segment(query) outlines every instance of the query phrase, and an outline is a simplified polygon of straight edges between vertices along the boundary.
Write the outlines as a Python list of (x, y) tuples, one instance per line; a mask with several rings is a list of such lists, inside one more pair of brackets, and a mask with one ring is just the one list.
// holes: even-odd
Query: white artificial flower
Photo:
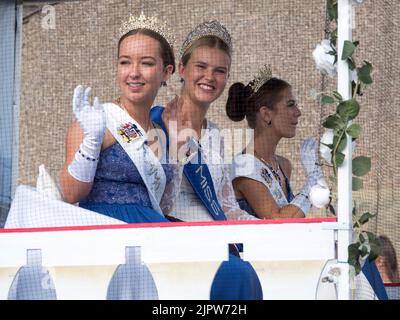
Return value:
[(333, 129), (327, 129), (323, 135), (320, 140), (320, 154), (321, 156), (327, 163), (332, 164), (331, 161), (331, 149), (325, 145), (325, 144), (329, 145), (333, 143), (333, 139), (334, 135), (333, 133)]
[(321, 41), (321, 43), (317, 45), (312, 54), (315, 61), (317, 67), (320, 71), (322, 73), (331, 77), (334, 77), (337, 73), (337, 69), (336, 64), (334, 64), (335, 59), (334, 55), (329, 54), (328, 52), (333, 51), (332, 46), (331, 48), (330, 40), (325, 39)]
[[(326, 129), (325, 133), (322, 136), (320, 140), (320, 155), (328, 164), (332, 164), (332, 160), (331, 149), (325, 145), (332, 145), (334, 136), (333, 129)], [(352, 151), (353, 153), (356, 145), (355, 141), (352, 141)]]
[(322, 178), (317, 181), (317, 183), (311, 188), (309, 196), (311, 204), (315, 207), (319, 208), (323, 208), (327, 206), (329, 204), (330, 198), (330, 191), (326, 181)]

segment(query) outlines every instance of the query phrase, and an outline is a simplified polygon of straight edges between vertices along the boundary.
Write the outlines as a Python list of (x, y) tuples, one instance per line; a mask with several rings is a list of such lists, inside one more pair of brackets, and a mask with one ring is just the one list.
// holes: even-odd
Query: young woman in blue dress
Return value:
[[(130, 16), (128, 20), (124, 21), (120, 29), (118, 48), (117, 81), (121, 94), (114, 102), (102, 104), (95, 98), (92, 106), (89, 101), (91, 89), (78, 86), (75, 90), (73, 100), (73, 110), (76, 120), (68, 130), (65, 163), (61, 175), (61, 187), (64, 200), (70, 203), (79, 202), (79, 206), (128, 223), (143, 222), (165, 222), (164, 214), (171, 208), (171, 192), (174, 180), (180, 174), (177, 166), (159, 163), (158, 155), (152, 150), (162, 150), (165, 146), (150, 146), (147, 133), (156, 128), (150, 117), (149, 112), (160, 87), (168, 80), (175, 70), (175, 63), (170, 34), (165, 25), (152, 17), (147, 17), (143, 15), (139, 17)], [(156, 144), (161, 142), (154, 139)]]

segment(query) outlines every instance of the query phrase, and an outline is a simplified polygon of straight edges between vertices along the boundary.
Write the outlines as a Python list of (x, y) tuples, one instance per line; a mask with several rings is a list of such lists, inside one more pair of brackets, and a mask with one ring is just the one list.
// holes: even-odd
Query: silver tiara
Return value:
[(211, 21), (207, 21), (200, 24), (188, 34), (183, 44), (180, 53), (181, 58), (186, 51), (192, 44), (194, 42), (203, 37), (210, 36), (214, 36), (222, 40), (228, 47), (230, 52), (232, 52), (232, 48), (231, 37), (227, 29), (219, 22), (215, 20)]
[(173, 44), (174, 46), (175, 38), (172, 33), (167, 27), (165, 23), (159, 21), (157, 17), (155, 16), (146, 17), (142, 12), (139, 17), (135, 16), (131, 14), (127, 20), (123, 21), (119, 30), (118, 35), (118, 39), (119, 39), (130, 31), (138, 29), (147, 29), (155, 32), (162, 36), (170, 45), (172, 48)]
[(257, 75), (250, 81), (249, 86), (252, 90), (255, 94), (266, 82), (272, 78), (272, 71), (271, 66), (266, 64), (259, 70)]

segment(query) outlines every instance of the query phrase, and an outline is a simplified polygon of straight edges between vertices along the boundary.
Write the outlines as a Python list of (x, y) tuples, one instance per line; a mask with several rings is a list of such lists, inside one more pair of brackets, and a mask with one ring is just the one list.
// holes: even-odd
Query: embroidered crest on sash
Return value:
[(129, 143), (143, 135), (143, 134), (137, 126), (131, 122), (130, 122), (123, 124), (117, 129), (117, 133), (121, 136), (124, 142)]
[(262, 168), (260, 173), (262, 178), (265, 180), (269, 187), (270, 186), (272, 185), (273, 178), (271, 174), (267, 169), (263, 168)]
[[(282, 187), (275, 176), (267, 166), (253, 155), (251, 154), (240, 154), (235, 157), (234, 167), (235, 177), (247, 177), (254, 180), (259, 182), (266, 186), (270, 193), (273, 198), (279, 207), (283, 208), (282, 207), (288, 204), (288, 200), (285, 194), (282, 189)], [(247, 169), (251, 167), (251, 170)]]

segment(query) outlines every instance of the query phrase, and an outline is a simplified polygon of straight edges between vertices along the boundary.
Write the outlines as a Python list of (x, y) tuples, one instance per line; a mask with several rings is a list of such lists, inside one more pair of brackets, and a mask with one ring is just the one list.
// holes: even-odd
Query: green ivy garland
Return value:
[[(342, 96), (336, 90), (329, 94), (321, 94), (320, 99), (321, 105), (332, 104), (336, 105), (336, 112), (326, 117), (323, 122), (323, 127), (333, 130), (334, 137), (332, 144), (325, 144), (331, 151), (332, 159), (333, 177), (331, 177), (332, 182), (337, 183), (337, 170), (343, 163), (345, 156), (342, 152), (345, 148), (347, 143), (347, 139), (346, 134), (350, 136), (353, 142), (360, 137), (362, 129), (359, 124), (348, 124), (358, 116), (361, 107), (357, 101), (357, 96), (361, 96), (367, 87), (373, 82), (372, 77), (372, 73), (373, 69), (372, 64), (364, 60), (361, 66), (358, 67), (353, 55), (359, 43), (358, 41), (344, 41), (343, 49), (340, 59), (347, 61), (350, 70), (357, 73), (357, 80), (352, 80), (352, 97), (347, 100), (343, 100)], [(380, 247), (379, 242), (375, 234), (364, 229), (367, 222), (377, 215), (367, 212), (359, 214), (355, 205), (352, 210), (353, 216), (355, 236), (354, 242), (348, 248), (348, 262), (355, 270), (356, 276), (361, 270), (361, 262), (368, 258), (370, 261), (374, 261), (380, 253)], [(371, 161), (370, 157), (360, 156), (352, 159), (352, 190), (357, 191), (363, 188), (363, 181), (360, 177), (365, 175), (371, 170)], [(327, 0), (327, 11), (330, 23), (337, 26), (338, 11), (337, 8), (337, 0)], [(329, 33), (331, 46), (332, 50), (328, 53), (335, 57), (334, 63), (337, 63), (338, 55), (336, 50), (337, 34), (337, 27)], [(329, 205), (331, 212), (335, 214), (333, 206)]]

